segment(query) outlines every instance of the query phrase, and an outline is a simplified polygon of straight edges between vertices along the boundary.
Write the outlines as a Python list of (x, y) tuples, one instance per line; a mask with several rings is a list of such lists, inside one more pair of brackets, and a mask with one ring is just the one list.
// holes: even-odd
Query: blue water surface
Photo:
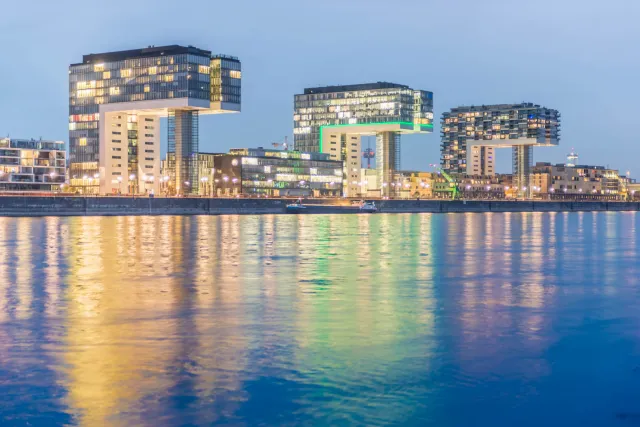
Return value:
[(0, 218), (0, 426), (78, 425), (83, 426), (331, 425), (534, 426), (640, 426), (640, 213), (488, 213), (476, 214), (280, 215), (254, 216), (27, 218)]

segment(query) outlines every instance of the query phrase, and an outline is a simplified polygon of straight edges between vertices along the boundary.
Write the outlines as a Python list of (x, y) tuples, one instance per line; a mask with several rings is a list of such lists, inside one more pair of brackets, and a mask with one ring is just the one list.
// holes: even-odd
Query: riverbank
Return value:
[[(118, 197), (39, 197), (1, 196), (0, 201), (0, 216), (97, 216), (130, 215), (217, 215), (240, 214), (285, 214), (286, 206), (291, 200), (271, 199), (229, 199), (207, 198), (140, 198)], [(432, 200), (385, 200), (376, 202), (381, 213), (427, 213), (482, 212), (550, 212), (601, 211), (640, 211), (640, 202), (587, 202), (555, 201), (466, 201)], [(308, 207), (306, 214), (339, 214), (358, 213), (358, 209), (350, 206), (348, 201), (340, 199), (314, 199), (304, 202)]]

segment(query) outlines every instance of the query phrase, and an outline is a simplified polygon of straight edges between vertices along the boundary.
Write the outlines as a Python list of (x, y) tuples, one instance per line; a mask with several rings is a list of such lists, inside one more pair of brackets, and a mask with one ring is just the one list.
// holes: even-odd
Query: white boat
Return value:
[(307, 209), (307, 207), (303, 205), (300, 201), (296, 201), (295, 203), (286, 205), (286, 208), (287, 212), (294, 212), (292, 213), (303, 211)]
[(374, 213), (378, 211), (378, 209), (375, 204), (375, 202), (362, 202), (359, 209), (361, 213)]

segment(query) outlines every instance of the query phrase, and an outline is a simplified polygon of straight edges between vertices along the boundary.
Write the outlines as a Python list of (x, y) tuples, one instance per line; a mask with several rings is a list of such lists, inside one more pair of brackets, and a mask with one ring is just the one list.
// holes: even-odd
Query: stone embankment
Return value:
[[(214, 215), (237, 214), (280, 214), (286, 212), (286, 205), (292, 201), (277, 199), (230, 199), (208, 198), (150, 198), (61, 196), (41, 197), (1, 196), (0, 201), (0, 216), (98, 216), (121, 215)], [(555, 201), (494, 201), (386, 200), (376, 202), (381, 213), (451, 213), (480, 212), (565, 212), (588, 211), (640, 211), (640, 202), (587, 202)], [(334, 213), (358, 213), (358, 209), (352, 206), (347, 201), (338, 199), (314, 199), (303, 202), (309, 207), (305, 213), (311, 214)]]

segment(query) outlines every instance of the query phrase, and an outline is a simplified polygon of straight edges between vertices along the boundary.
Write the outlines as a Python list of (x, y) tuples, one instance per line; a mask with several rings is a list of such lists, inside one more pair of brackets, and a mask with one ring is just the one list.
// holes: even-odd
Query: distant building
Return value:
[(66, 154), (64, 142), (58, 141), (0, 138), (0, 191), (26, 191), (39, 192), (58, 191), (64, 186), (66, 179)]
[(341, 181), (343, 165), (342, 161), (331, 160), (329, 154), (319, 153), (307, 153), (296, 151), (285, 151), (260, 148), (231, 149), (228, 154), (214, 155), (214, 167), (215, 171), (212, 184), (213, 194), (217, 196), (232, 196), (236, 195), (286, 197), (291, 196), (336, 197), (341, 195), (342, 191)]
[(404, 85), (385, 82), (378, 83), (305, 88), (303, 94), (294, 95), (294, 128), (295, 148), (301, 151), (327, 153), (331, 159), (344, 162), (343, 182), (345, 195), (353, 197), (361, 191), (358, 184), (361, 165), (361, 137), (367, 135), (376, 135), (376, 167), (378, 175), (377, 182), (389, 184), (381, 189), (388, 196), (395, 171), (400, 169), (400, 135), (410, 133), (427, 133), (433, 131), (433, 92), (412, 89)]
[(531, 187), (529, 182), (533, 160), (533, 146), (554, 146), (559, 144), (560, 136), (560, 115), (557, 110), (542, 107), (532, 103), (523, 103), (519, 104), (508, 104), (456, 107), (443, 114), (441, 120), (441, 167), (447, 172), (460, 174), (490, 176), (495, 175), (495, 148), (513, 148), (513, 165), (514, 185), (526, 194)]
[(572, 148), (572, 151), (567, 155), (567, 159), (566, 166), (569, 167), (574, 167), (577, 165), (579, 156), (578, 155)]
[(620, 175), (618, 170), (598, 166), (578, 165), (571, 167), (561, 164), (551, 165), (553, 164), (538, 162), (533, 169), (533, 182), (537, 184), (537, 190), (534, 194), (538, 193), (543, 197), (547, 197), (555, 199), (602, 199), (613, 200), (625, 198), (627, 190), (626, 185), (628, 178)]
[[(238, 58), (221, 55), (213, 55), (209, 50), (174, 45), (85, 55), (81, 62), (69, 66), (69, 131), (70, 183), (73, 188), (83, 193), (141, 193), (159, 190), (163, 183), (160, 177), (160, 117), (168, 117), (168, 150), (173, 156), (175, 174), (172, 185), (181, 193), (197, 193), (199, 181), (195, 155), (198, 151), (198, 119), (200, 114), (239, 112), (241, 103), (241, 67)], [(184, 188), (184, 182), (191, 182), (191, 186)]]

